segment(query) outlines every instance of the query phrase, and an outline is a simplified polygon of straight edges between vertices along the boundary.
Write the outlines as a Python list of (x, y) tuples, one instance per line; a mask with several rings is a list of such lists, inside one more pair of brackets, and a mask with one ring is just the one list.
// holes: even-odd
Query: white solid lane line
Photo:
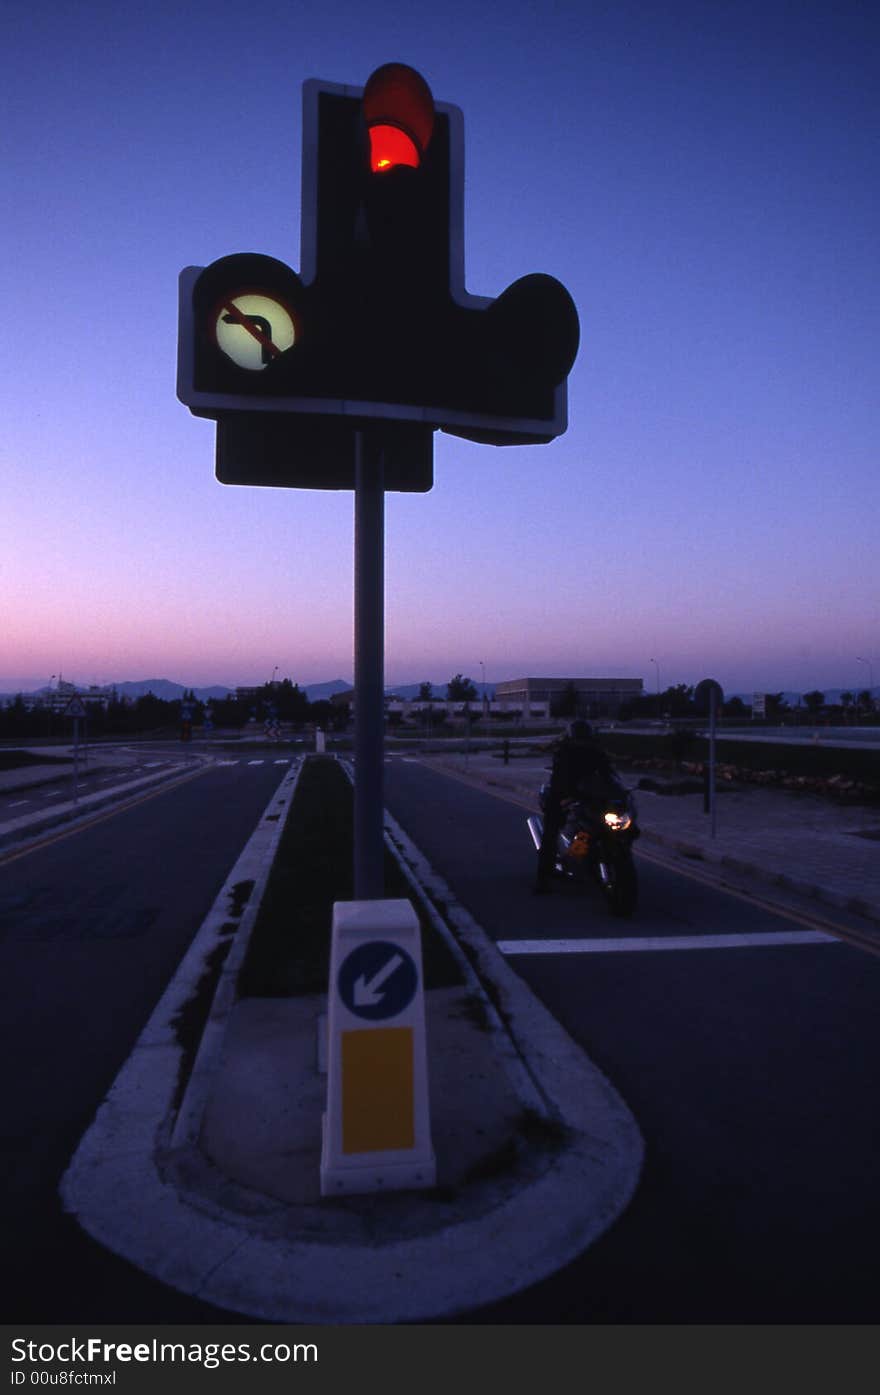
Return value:
[(498, 949), (505, 955), (530, 954), (570, 954), (718, 949), (768, 947), (785, 945), (842, 943), (837, 937), (813, 930), (779, 932), (651, 937), (630, 937), (587, 939), (505, 940), (497, 942)]

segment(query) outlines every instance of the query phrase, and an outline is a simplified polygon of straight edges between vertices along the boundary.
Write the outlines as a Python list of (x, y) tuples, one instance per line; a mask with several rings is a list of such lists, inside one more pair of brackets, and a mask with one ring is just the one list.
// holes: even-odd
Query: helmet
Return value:
[(569, 732), (569, 736), (574, 740), (586, 741), (591, 739), (593, 735), (592, 727), (588, 722), (582, 719), (576, 719), (570, 723)]

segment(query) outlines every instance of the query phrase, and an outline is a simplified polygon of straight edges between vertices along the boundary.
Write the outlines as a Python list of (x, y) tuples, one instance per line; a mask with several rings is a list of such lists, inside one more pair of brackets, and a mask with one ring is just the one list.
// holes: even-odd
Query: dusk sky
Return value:
[(443, 682), (458, 671), (491, 682), (527, 675), (643, 677), (646, 688), (715, 677), (728, 692), (826, 689), (880, 685), (880, 400), (877, 339), (880, 326), (880, 10), (875, 0), (497, 0), (339, 1), (3, 0), (2, 19), (3, 306), (0, 549), (0, 692), (34, 689), (59, 674), (86, 684), (162, 677), (193, 685), (254, 683), (286, 675), (302, 685), (353, 675), (353, 499), (350, 493), (224, 487), (214, 480), (214, 424), (194, 418), (175, 396), (178, 276), (182, 268), (253, 250), (299, 266), (302, 81), (312, 77), (360, 86), (381, 62), (403, 60), (464, 112), (466, 281), (471, 293), (494, 296), (526, 272), (548, 271), (569, 287), (581, 317), (581, 349), (569, 380), (569, 431), (551, 445), (494, 449), (435, 434), (435, 487), (428, 495), (388, 495), (386, 523), (386, 683)]

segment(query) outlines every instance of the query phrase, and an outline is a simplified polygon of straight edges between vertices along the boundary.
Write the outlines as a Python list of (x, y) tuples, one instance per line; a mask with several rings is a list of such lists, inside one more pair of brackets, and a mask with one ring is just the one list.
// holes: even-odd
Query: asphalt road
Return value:
[[(838, 941), (790, 944), (771, 938), (749, 947), (710, 947), (714, 936), (746, 933), (774, 937), (808, 927), (640, 857), (641, 907), (628, 922), (611, 918), (597, 891), (567, 888), (545, 898), (530, 894), (536, 863), (522, 808), (414, 763), (395, 759), (385, 765), (386, 806), (491, 937), (511, 943), (510, 962), (619, 1090), (636, 1116), (646, 1141), (646, 1166), (633, 1203), (611, 1230), (581, 1258), (542, 1284), (469, 1316), (472, 1322), (779, 1323), (877, 1322), (878, 1314), (877, 1257), (880, 1250), (880, 1190), (877, 1186), (880, 958)], [(591, 952), (600, 941), (639, 938), (669, 941), (682, 936), (688, 948)], [(517, 945), (552, 939), (582, 940), (584, 953), (515, 953)]]
[[(879, 959), (839, 943), (770, 946), (613, 953), (511, 954), (511, 962), (620, 1090), (639, 1120), (647, 1145), (646, 1170), (633, 1202), (609, 1233), (576, 1262), (538, 1286), (463, 1319), (481, 1323), (876, 1322), (880, 1210), (876, 1182)], [(10, 1322), (247, 1322), (176, 1293), (103, 1250), (62, 1214), (57, 1195), (59, 1177), (286, 768), (266, 764), (221, 766), (71, 836), (62, 832), (38, 850), (5, 864), (0, 875), (0, 986), (4, 1080), (2, 1216)], [(707, 941), (718, 932), (777, 935), (797, 924), (644, 860), (641, 908), (631, 922), (612, 921), (596, 893), (531, 897), (534, 858), (522, 808), (398, 758), (386, 766), (386, 803), (398, 820), (488, 932), (503, 941), (690, 936)]]
[(57, 1191), (60, 1176), (286, 770), (268, 757), (259, 766), (241, 762), (211, 770), (72, 835), (63, 831), (39, 848), (0, 867), (0, 1047), (3, 1063), (2, 1227), (7, 1295), (5, 1322), (199, 1322), (244, 1320), (177, 1294), (103, 1250), (62, 1213)]

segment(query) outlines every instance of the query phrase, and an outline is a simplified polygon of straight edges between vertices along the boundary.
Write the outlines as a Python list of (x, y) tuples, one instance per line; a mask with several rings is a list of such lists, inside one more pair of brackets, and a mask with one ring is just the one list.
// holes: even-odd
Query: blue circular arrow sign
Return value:
[(377, 941), (363, 944), (351, 951), (340, 966), (337, 983), (341, 999), (350, 1012), (367, 1020), (376, 1021), (395, 1017), (407, 1007), (414, 997), (418, 984), (418, 974), (414, 960), (403, 948), (391, 942)]

